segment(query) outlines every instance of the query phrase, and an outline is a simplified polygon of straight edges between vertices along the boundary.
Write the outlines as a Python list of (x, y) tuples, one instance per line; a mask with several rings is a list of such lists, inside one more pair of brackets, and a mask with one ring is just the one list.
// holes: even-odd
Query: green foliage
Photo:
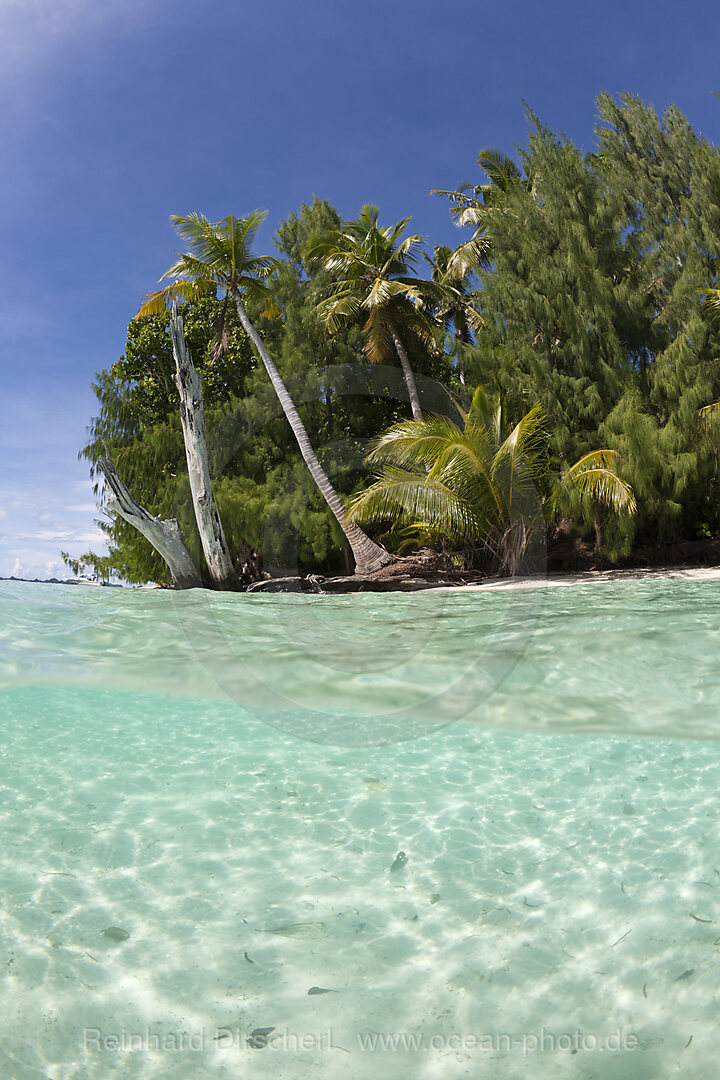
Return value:
[[(297, 403), (309, 436), (341, 494), (355, 496), (367, 483), (363, 457), (367, 442), (385, 432), (372, 459), (386, 470), (355, 505), (384, 518), (392, 542), (401, 548), (420, 536), (436, 544), (468, 543), (492, 522), (498, 538), (516, 517), (508, 506), (494, 520), (484, 503), (490, 492), (468, 466), (469, 443), (504, 492), (511, 477), (518, 499), (527, 479), (538, 492), (545, 522), (561, 515), (594, 534), (611, 557), (638, 546), (720, 533), (720, 154), (673, 106), (661, 116), (633, 95), (599, 95), (595, 151), (588, 154), (529, 114), (529, 135), (515, 162), (498, 149), (480, 151), (483, 179), (446, 192), (454, 222), (467, 232), (456, 250), (435, 246), (428, 280), (416, 276), (420, 237), (405, 235), (408, 219), (383, 229), (372, 207), (344, 224), (331, 204), (316, 198), (280, 224), (276, 237), (279, 259), (251, 257), (252, 242), (263, 213), (211, 224), (199, 215), (173, 219), (189, 249), (165, 276), (181, 278), (150, 296), (130, 327), (124, 357), (96, 377), (97, 413), (84, 452), (93, 472), (106, 444), (133, 495), (154, 514), (177, 516), (192, 556), (203, 565), (189, 498), (166, 308), (168, 297), (179, 298), (190, 348), (202, 377), (217, 498), (231, 549), (263, 548), (270, 565), (302, 569), (345, 569), (342, 536), (301, 463), (296, 444), (225, 294), (240, 287), (250, 314)], [(488, 396), (452, 417), (427, 418), (449, 455), (442, 469), (417, 453), (417, 431), (407, 423), (407, 401), (391, 387), (393, 370), (370, 362), (396, 359), (393, 330), (405, 345), (412, 372), (433, 377), (460, 396), (466, 384), (487, 386)], [(165, 566), (131, 527), (118, 518), (105, 524), (113, 567), (129, 581), (166, 580)], [(518, 434), (513, 458), (510, 416), (520, 423), (535, 414), (543, 452), (534, 458)]]
[[(210, 461), (215, 493), (231, 553), (248, 545), (263, 553), (269, 566), (349, 571), (344, 540), (300, 457), (292, 432), (231, 308), (209, 295), (210, 284), (196, 301), (184, 303), (180, 308), (191, 353), (202, 378)], [(340, 220), (330, 204), (318, 199), (280, 225), (276, 242), (284, 258), (274, 263), (273, 298), (282, 317), (268, 307), (265, 293), (248, 302), (255, 320), (296, 402), (309, 435), (339, 492), (352, 493), (363, 483), (366, 472), (362, 462), (365, 441), (406, 413), (406, 405), (381, 394), (383, 378), (374, 379), (363, 351), (360, 329), (349, 327), (331, 338), (317, 312), (316, 292), (327, 277), (320, 267), (307, 267), (304, 254), (309, 234)], [(89, 461), (98, 493), (102, 485), (96, 464), (107, 447), (132, 494), (149, 512), (162, 518), (175, 516), (196, 566), (204, 565), (190, 500), (182, 433), (178, 416), (168, 312), (164, 309), (131, 321), (125, 354), (111, 369), (99, 372), (94, 386), (100, 409), (91, 423), (83, 456)], [(170, 582), (165, 564), (138, 532), (116, 515), (102, 524), (118, 574), (131, 583)], [(356, 386), (349, 392), (342, 368), (357, 372)], [(217, 349), (218, 325), (224, 330), (223, 349)]]
[(540, 397), (551, 424), (555, 454), (565, 461), (599, 445), (599, 426), (607, 410), (622, 394), (626, 360), (617, 313), (632, 303), (633, 289), (624, 265), (615, 208), (584, 155), (567, 140), (555, 136), (532, 116), (529, 143), (522, 155), (525, 172), (535, 178), (532, 186), (516, 178), (497, 191), (485, 214), (486, 234), (493, 251), (493, 268), (481, 270), (482, 310), (486, 320), (486, 340), (493, 347), (489, 360), (500, 359), (500, 382), (517, 393), (529, 388)]
[(461, 410), (461, 423), (442, 417), (427, 417), (421, 421), (404, 421), (393, 426), (376, 441), (368, 460), (381, 467), (375, 482), (352, 501), (352, 519), (361, 523), (386, 521), (412, 527), (453, 544), (481, 545), (490, 552), (496, 569), (504, 573), (517, 573), (533, 540), (545, 523), (546, 516), (566, 504), (573, 494), (579, 507), (588, 509), (594, 503), (607, 506), (617, 514), (633, 514), (637, 507), (630, 487), (617, 475), (617, 454), (606, 449), (590, 452), (557, 477), (550, 469), (548, 438), (542, 408), (536, 404), (512, 426), (507, 425), (504, 402), (500, 399), (491, 401), (479, 387), (468, 410)]
[(604, 93), (599, 99), (598, 152), (585, 155), (567, 139), (555, 135), (530, 113), (530, 135), (521, 157), (522, 171), (494, 171), (501, 179), (480, 197), (483, 239), (493, 258), (478, 270), (482, 288), (476, 298), (486, 324), (465, 365), (471, 377), (503, 385), (513, 396), (537, 396), (546, 410), (557, 467), (602, 445), (619, 451), (624, 476), (636, 492), (641, 505), (632, 522), (607, 522), (607, 550), (618, 555), (634, 541), (653, 544), (670, 538), (718, 531), (716, 430), (699, 421), (700, 411), (720, 397), (717, 364), (720, 342), (716, 325), (700, 306), (700, 297), (715, 285), (720, 241), (720, 154), (695, 132), (677, 109), (669, 109), (662, 119), (631, 94), (618, 102)]
[(64, 563), (75, 577), (91, 577), (92, 581), (109, 582), (111, 578), (118, 573), (113, 563), (111, 556), (100, 556), (90, 551), (76, 558), (70, 556), (67, 552), (61, 551), (60, 555)]
[(256, 256), (253, 249), (257, 233), (267, 215), (264, 211), (257, 210), (242, 217), (228, 216), (218, 223), (211, 223), (203, 214), (195, 213), (186, 216), (171, 215), (170, 221), (189, 248), (188, 252), (179, 254), (177, 261), (166, 270), (159, 281), (171, 279), (169, 285), (146, 295), (136, 317), (161, 313), (175, 301), (196, 301), (209, 291), (214, 295), (218, 287), (230, 294), (241, 293), (256, 301), (263, 300), (269, 304), (271, 300), (271, 293), (266, 280), (275, 268), (275, 260), (266, 256)]
[[(213, 296), (204, 296), (192, 304), (186, 303), (181, 308), (186, 339), (195, 367), (201, 372), (204, 402), (208, 408), (243, 393), (246, 378), (254, 366), (250, 344), (238, 323), (234, 307), (225, 300), (220, 302)], [(127, 401), (129, 412), (136, 422), (147, 425), (168, 421), (177, 411), (178, 397), (174, 384), (174, 363), (171, 338), (169, 333), (170, 312), (165, 310), (134, 320), (129, 324), (125, 354), (109, 370), (110, 377), (129, 390)]]
[(325, 297), (319, 303), (320, 314), (331, 334), (336, 334), (349, 324), (362, 324), (364, 351), (371, 363), (391, 363), (397, 355), (399, 339), (420, 370), (428, 370), (428, 362), (437, 351), (435, 325), (427, 303), (444, 301), (453, 290), (449, 284), (417, 277), (414, 272), (422, 241), (419, 235), (403, 236), (411, 219), (405, 218), (391, 226), (382, 227), (378, 224), (379, 210), (370, 205), (363, 207), (357, 218), (309, 237), (307, 253), (311, 265), (318, 261), (328, 275), (319, 293)]

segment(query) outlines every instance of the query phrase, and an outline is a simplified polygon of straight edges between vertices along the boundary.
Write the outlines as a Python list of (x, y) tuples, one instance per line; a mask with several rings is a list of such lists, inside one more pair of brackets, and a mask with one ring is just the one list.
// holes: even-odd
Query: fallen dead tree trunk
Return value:
[(146, 538), (166, 563), (169, 568), (175, 589), (202, 587), (201, 577), (181, 537), (176, 519), (163, 520), (152, 515), (135, 500), (122, 480), (112, 459), (108, 455), (97, 462), (114, 497), (105, 504), (109, 510), (117, 514), (134, 527)]
[(304, 593), (328, 595), (367, 592), (409, 592), (475, 583), (480, 577), (468, 577), (463, 579), (450, 575), (443, 577), (416, 577), (408, 574), (391, 577), (383, 577), (375, 575), (358, 575), (330, 578), (316, 577), (312, 575), (308, 577), (272, 578), (252, 584), (245, 590), (250, 593)]
[(296, 592), (322, 594), (339, 594), (359, 592), (407, 592), (474, 583), (485, 578), (485, 574), (469, 571), (462, 571), (455, 567), (447, 556), (424, 548), (413, 556), (398, 559), (391, 565), (382, 568), (374, 573), (332, 577), (310, 574), (304, 577), (298, 576), (266, 579), (249, 585), (247, 592)]

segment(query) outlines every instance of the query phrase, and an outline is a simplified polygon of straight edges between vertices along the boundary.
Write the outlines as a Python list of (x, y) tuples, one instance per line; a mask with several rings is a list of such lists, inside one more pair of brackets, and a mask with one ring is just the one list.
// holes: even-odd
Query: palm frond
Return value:
[(508, 509), (504, 495), (497, 483), (492, 468), (492, 441), (488, 432), (482, 426), (467, 430), (439, 454), (429, 473), (430, 479), (440, 478), (449, 485), (470, 505), (475, 506), (482, 517), (496, 524), (501, 523), (507, 515)]
[(473, 203), (458, 208), (455, 218), (455, 222), (458, 227), (475, 226), (476, 228), (484, 226), (486, 211), (486, 207)]
[(461, 280), (478, 269), (488, 265), (491, 255), (491, 246), (488, 240), (482, 236), (476, 236), (458, 246), (453, 252), (448, 265), (448, 277)]
[(393, 330), (400, 334), (410, 331), (419, 342), (434, 352), (437, 347), (433, 324), (418, 315), (429, 300), (444, 294), (439, 283), (426, 281), (409, 275), (423, 239), (418, 235), (403, 236), (411, 218), (405, 218), (388, 227), (378, 227), (379, 209), (369, 204), (362, 208), (357, 218), (343, 223), (343, 227), (312, 237), (308, 244), (308, 259), (319, 260), (328, 273), (336, 276), (336, 280), (323, 288), (325, 295), (318, 305), (320, 314), (331, 333), (337, 333), (344, 322), (358, 320), (362, 312), (367, 313), (363, 326), (366, 354), (371, 362), (387, 361), (394, 355)]
[(149, 315), (161, 313), (171, 306), (173, 301), (196, 302), (202, 294), (202, 283), (192, 280), (180, 279), (165, 288), (148, 293), (143, 298), (143, 303), (134, 317), (136, 319)]
[(495, 185), (504, 191), (512, 181), (521, 179), (521, 173), (514, 161), (501, 150), (494, 148), (487, 148), (480, 151), (477, 162), (485, 171)]
[(475, 389), (468, 413), (468, 421), (475, 424), (486, 425), (491, 413), (487, 395), (483, 387), (479, 384)]
[(283, 312), (283, 308), (272, 295), (267, 295), (267, 302), (261, 313), (261, 315), (271, 321), (275, 321), (281, 319)]
[(349, 289), (344, 287), (343, 291), (329, 297), (318, 304), (318, 309), (321, 319), (325, 322), (328, 329), (331, 333), (337, 333), (346, 321), (356, 318), (360, 311), (360, 299)]
[(494, 462), (495, 468), (504, 467), (514, 468), (520, 459), (530, 474), (540, 467), (538, 461), (547, 457), (547, 440), (546, 419), (541, 405), (536, 404), (525, 414), (498, 448)]
[(187, 253), (182, 254), (178, 253), (178, 261), (165, 271), (159, 280), (163, 281), (175, 277), (182, 278), (189, 280), (220, 283), (221, 276), (214, 267), (194, 255)]
[(701, 309), (712, 321), (720, 320), (720, 289), (709, 289), (702, 292)]
[(468, 538), (476, 535), (483, 529), (483, 523), (475, 519), (471, 507), (448, 486), (437, 480), (431, 481), (405, 470), (389, 467), (384, 470), (375, 483), (351, 501), (348, 514), (350, 520), (360, 524), (400, 517), (408, 524), (430, 526), (434, 522), (441, 521), (444, 533), (454, 538)]
[(362, 300), (362, 306), (369, 309), (383, 307), (387, 308), (393, 299), (398, 298), (406, 299), (417, 305), (422, 305), (422, 296), (419, 288), (415, 283), (385, 278), (377, 277)]
[(608, 506), (617, 513), (631, 515), (635, 513), (637, 505), (631, 486), (618, 475), (617, 470), (619, 456), (615, 451), (607, 449), (599, 449), (586, 454), (567, 470), (560, 483), (558, 493), (564, 488), (573, 488), (581, 494)]
[(441, 351), (442, 345), (442, 340), (437, 338), (439, 327), (422, 310), (412, 309), (406, 313), (401, 311), (399, 319), (394, 311), (389, 321), (396, 326), (398, 334), (409, 333), (431, 354), (435, 354)]
[(698, 409), (698, 415), (700, 423), (705, 431), (709, 430), (713, 427), (715, 422), (720, 418), (720, 401), (716, 401)]
[(424, 467), (428, 472), (436, 459), (447, 447), (455, 442), (459, 433), (457, 425), (447, 418), (428, 414), (421, 420), (404, 420), (391, 427), (374, 441), (367, 456), (367, 461), (374, 464), (390, 464), (404, 468)]
[(381, 363), (387, 361), (394, 351), (394, 344), (390, 322), (387, 318), (385, 310), (381, 306), (376, 306), (371, 309), (363, 326), (363, 330), (365, 341), (364, 350), (371, 363)]
[(266, 211), (256, 210), (249, 214), (239, 217), (231, 215), (216, 223), (210, 222), (204, 214), (194, 213), (186, 216), (172, 215), (170, 220), (178, 233), (188, 244), (189, 252), (180, 255), (178, 263), (163, 276), (171, 276), (175, 273), (194, 273), (228, 281), (239, 276), (263, 276), (271, 272), (277, 265), (277, 260), (268, 256), (255, 256), (252, 251), (257, 233), (267, 215)]

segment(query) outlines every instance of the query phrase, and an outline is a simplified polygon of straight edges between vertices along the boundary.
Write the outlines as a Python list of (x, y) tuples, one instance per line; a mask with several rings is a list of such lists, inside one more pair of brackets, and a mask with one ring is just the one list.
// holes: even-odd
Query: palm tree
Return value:
[(465, 384), (465, 377), (463, 353), (474, 342), (474, 337), (484, 324), (483, 318), (472, 302), (471, 293), (471, 271), (458, 266), (455, 254), (449, 246), (435, 245), (432, 257), (424, 256), (432, 268), (432, 280), (441, 286), (447, 286), (445, 294), (434, 306), (434, 315), (446, 337), (450, 339), (450, 352), (455, 358), (461, 383)]
[(257, 210), (243, 217), (228, 216), (218, 223), (211, 223), (204, 215), (194, 214), (184, 217), (173, 215), (170, 220), (189, 247), (163, 275), (160, 281), (171, 279), (171, 284), (147, 295), (136, 317), (157, 313), (177, 299), (194, 300), (208, 286), (223, 289), (234, 303), (240, 322), (261, 359), (297, 441), (301, 453), (318, 487), (350, 544), (356, 564), (356, 572), (370, 573), (394, 561), (394, 557), (373, 541), (355, 524), (348, 520), (346, 508), (338, 496), (318, 460), (293, 401), (263, 341), (248, 316), (243, 297), (270, 302), (271, 296), (267, 278), (277, 263), (274, 258), (254, 255), (252, 249), (256, 234), (267, 214)]
[(340, 276), (330, 288), (330, 295), (319, 304), (320, 312), (331, 332), (336, 332), (344, 322), (364, 316), (365, 352), (371, 363), (386, 362), (394, 352), (402, 365), (414, 420), (422, 420), (422, 414), (417, 387), (406, 349), (407, 339), (413, 339), (430, 349), (434, 343), (433, 324), (423, 306), (428, 293), (438, 297), (444, 292), (438, 284), (411, 276), (422, 240), (418, 234), (401, 238), (411, 218), (403, 219), (393, 226), (378, 227), (379, 209), (366, 204), (357, 219), (345, 223), (342, 228), (312, 239), (308, 255), (310, 259), (319, 259), (327, 271)]
[(556, 479), (550, 474), (544, 416), (537, 404), (508, 432), (502, 400), (490, 404), (479, 387), (467, 412), (461, 411), (462, 425), (440, 416), (395, 424), (377, 440), (367, 459), (380, 467), (376, 482), (354, 499), (350, 509), (352, 520), (365, 523), (387, 520), (414, 525), (432, 536), (460, 543), (480, 544), (491, 552), (500, 573), (517, 574), (534, 538), (544, 526), (545, 520), (572, 492), (588, 513), (596, 501), (619, 513), (633, 514), (637, 506), (630, 486), (617, 474), (617, 453), (604, 448), (585, 455)]
[(701, 310), (716, 324), (720, 323), (720, 289), (715, 288), (702, 289)]
[(457, 247), (449, 260), (449, 268), (454, 275), (461, 277), (482, 267), (488, 267), (492, 260), (490, 243), (485, 233), (488, 213), (497, 202), (500, 194), (507, 191), (514, 183), (530, 183), (523, 179), (520, 171), (512, 159), (496, 148), (487, 148), (480, 151), (476, 162), (485, 170), (490, 183), (478, 184), (465, 183), (456, 190), (432, 190), (431, 194), (445, 196), (451, 201), (451, 215), (457, 227), (474, 226), (475, 230), (472, 237)]

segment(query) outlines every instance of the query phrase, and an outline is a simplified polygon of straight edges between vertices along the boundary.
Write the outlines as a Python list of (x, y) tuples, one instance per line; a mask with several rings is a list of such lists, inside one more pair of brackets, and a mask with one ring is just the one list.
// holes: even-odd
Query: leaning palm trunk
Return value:
[(205, 421), (200, 377), (192, 361), (185, 339), (182, 319), (178, 312), (177, 304), (173, 304), (171, 316), (171, 331), (176, 369), (174, 377), (180, 399), (180, 412), (194, 512), (206, 562), (213, 583), (219, 590), (236, 590), (240, 587), (229, 552), (218, 510), (213, 495), (209, 469)]
[(390, 327), (396, 351), (399, 357), (406, 383), (414, 421), (420, 421), (423, 419), (416, 382), (414, 376), (405, 348), (402, 341), (394, 327)]
[(181, 537), (176, 519), (163, 520), (152, 515), (135, 500), (120, 477), (114, 463), (108, 454), (97, 462), (114, 497), (108, 501), (107, 508), (117, 514), (134, 527), (145, 537), (169, 567), (175, 589), (188, 589), (202, 586), (201, 578)]
[(347, 511), (323, 469), (312, 447), (305, 428), (288, 391), (265, 345), (248, 316), (239, 291), (233, 288), (232, 292), (241, 324), (254, 346), (264, 365), (294, 435), (303, 458), (316, 484), (346, 537), (351, 548), (358, 573), (371, 573), (397, 560), (383, 548), (375, 543), (357, 526), (347, 521)]

